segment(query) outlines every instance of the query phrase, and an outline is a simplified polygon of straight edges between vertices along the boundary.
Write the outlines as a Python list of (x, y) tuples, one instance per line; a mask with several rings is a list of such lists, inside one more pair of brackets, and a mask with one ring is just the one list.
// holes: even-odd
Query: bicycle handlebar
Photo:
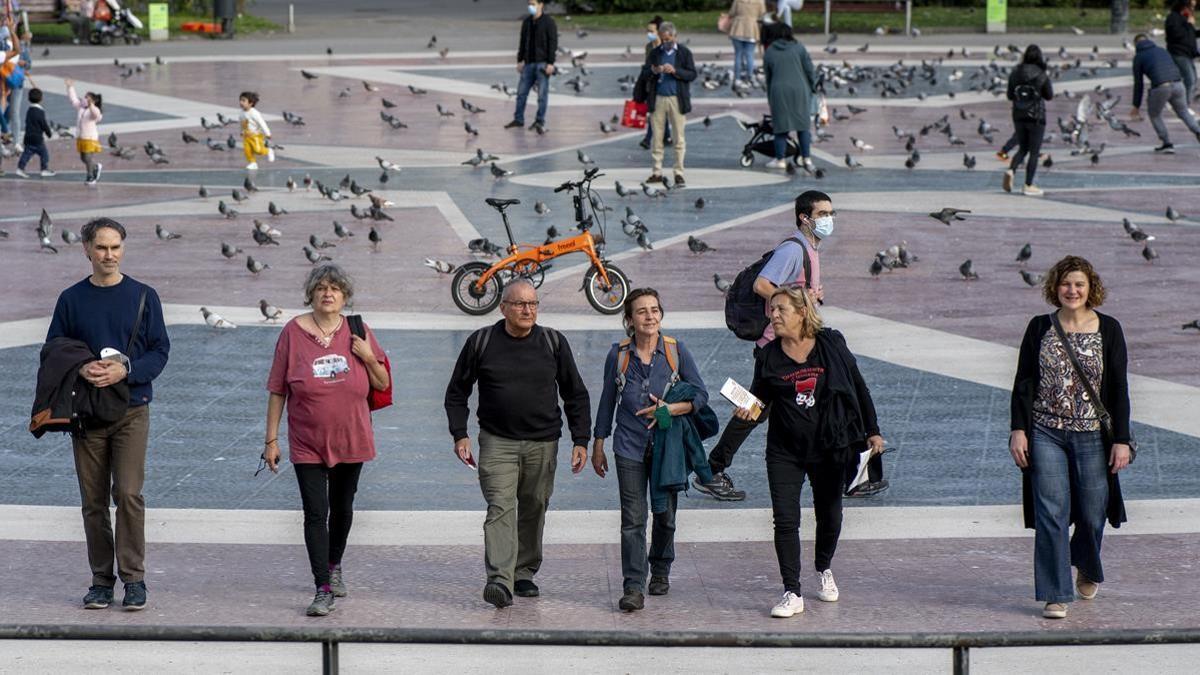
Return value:
[(554, 190), (555, 193), (569, 190), (584, 186), (596, 178), (605, 175), (600, 172), (598, 166), (585, 170), (583, 179), (579, 181), (566, 181)]

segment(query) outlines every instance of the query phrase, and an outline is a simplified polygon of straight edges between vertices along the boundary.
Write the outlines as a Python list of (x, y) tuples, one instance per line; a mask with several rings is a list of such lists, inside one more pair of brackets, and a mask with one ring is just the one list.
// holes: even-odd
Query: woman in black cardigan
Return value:
[[(1099, 554), (1106, 515), (1115, 528), (1125, 520), (1117, 473), (1131, 462), (1130, 411), (1125, 340), (1118, 320), (1095, 311), (1105, 300), (1105, 290), (1092, 265), (1083, 258), (1069, 256), (1059, 261), (1047, 274), (1043, 290), (1047, 301), (1058, 308), (1054, 314), (1035, 316), (1029, 323), (1020, 349), (1017, 373), (1012, 394), (1010, 451), (1017, 466), (1024, 470), (1026, 525), (1035, 528), (1035, 591), (1046, 618), (1065, 618), (1068, 604), (1077, 596), (1088, 601), (1095, 597), (1104, 578)], [(1054, 327), (1056, 316), (1085, 374), (1111, 418), (1112, 438), (1103, 438), (1099, 416)], [(1079, 570), (1072, 591), (1071, 566)]]

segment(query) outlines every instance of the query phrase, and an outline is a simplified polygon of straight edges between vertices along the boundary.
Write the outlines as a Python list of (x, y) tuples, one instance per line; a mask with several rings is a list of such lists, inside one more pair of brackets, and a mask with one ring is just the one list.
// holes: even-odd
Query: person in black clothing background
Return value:
[(520, 75), (513, 120), (504, 128), (519, 128), (524, 126), (524, 113), (529, 92), (536, 82), (538, 89), (538, 104), (535, 121), (529, 128), (542, 135), (546, 130), (545, 120), (548, 106), (549, 78), (555, 71), (554, 63), (557, 50), (557, 26), (552, 18), (544, 14), (544, 3), (539, 0), (528, 0), (528, 15), (522, 23), (517, 56), (517, 71)]
[(1053, 99), (1053, 89), (1049, 78), (1046, 74), (1046, 62), (1038, 45), (1032, 44), (1026, 48), (1020, 65), (1015, 68), (1010, 75), (1007, 87), (1007, 99), (1013, 102), (1012, 116), (1020, 148), (1012, 157), (1009, 168), (1003, 176), (1003, 188), (1007, 193), (1012, 191), (1015, 172), (1028, 155), (1029, 160), (1025, 168), (1025, 181), (1022, 193), (1029, 196), (1041, 196), (1044, 192), (1034, 185), (1041, 145), (1045, 134), (1046, 119), (1045, 102)]
[[(533, 579), (542, 561), (542, 533), (556, 468), (556, 453), (563, 420), (558, 401), (561, 395), (573, 443), (572, 472), (579, 473), (587, 462), (586, 446), (591, 434), (590, 399), (564, 335), (537, 324), (538, 293), (528, 281), (519, 280), (506, 284), (500, 306), (505, 319), (471, 334), (460, 353), (445, 394), (445, 407), (457, 457), (469, 467), (478, 469), (480, 486), (488, 506), (484, 527), (486, 582), (482, 598), (500, 609), (512, 605), (512, 594), (524, 597), (539, 596), (539, 590)], [(479, 460), (476, 466), (467, 432), (468, 398), (478, 382)]]
[(49, 152), (44, 140), (53, 137), (53, 132), (47, 121), (46, 115), (41, 103), (43, 99), (43, 92), (39, 89), (35, 88), (30, 90), (28, 97), (30, 104), (26, 117), (24, 133), (24, 147), (18, 163), (17, 174), (22, 177), (27, 177), (24, 170), (29, 160), (36, 154), (39, 158), (42, 177), (52, 177), (56, 175), (49, 167)]
[(1195, 0), (1172, 0), (1170, 10), (1165, 20), (1165, 32), (1166, 48), (1179, 69), (1185, 90), (1187, 105), (1190, 109), (1195, 93), (1196, 73), (1193, 60), (1200, 55), (1197, 46), (1197, 37), (1200, 33), (1195, 26)]
[[(786, 618), (803, 611), (800, 579), (800, 494), (806, 476), (812, 486), (816, 526), (815, 566), (820, 586), (817, 597), (824, 602), (838, 601), (839, 592), (830, 567), (841, 531), (843, 479), (846, 465), (856, 453), (868, 448), (875, 454), (882, 453), (885, 443), (879, 432), (875, 409), (868, 389), (840, 331), (824, 328), (813, 297), (801, 287), (780, 287), (770, 298), (770, 319), (777, 337), (758, 352), (751, 392), (765, 404), (768, 421), (766, 460), (774, 523), (774, 542), (785, 593), (771, 611), (771, 617)], [(742, 419), (752, 419), (751, 412), (739, 408), (735, 414)]]

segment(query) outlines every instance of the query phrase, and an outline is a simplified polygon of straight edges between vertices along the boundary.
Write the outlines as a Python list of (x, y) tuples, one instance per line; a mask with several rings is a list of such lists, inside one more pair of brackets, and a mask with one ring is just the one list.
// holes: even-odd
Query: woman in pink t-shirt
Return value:
[(347, 595), (340, 564), (353, 518), (353, 500), (363, 463), (376, 457), (368, 401), (369, 390), (387, 390), (391, 380), (382, 361), (384, 353), (369, 328), (364, 339), (352, 334), (341, 312), (353, 295), (353, 282), (338, 265), (327, 264), (313, 269), (305, 283), (305, 303), (313, 310), (286, 323), (278, 340), (268, 382), (269, 398), (263, 459), (271, 470), (277, 473), (280, 456), (278, 433), (285, 402), (287, 406), (289, 455), (298, 479), (303, 506), (305, 541), (317, 591), (306, 613), (310, 616), (326, 616), (334, 607), (334, 597)]

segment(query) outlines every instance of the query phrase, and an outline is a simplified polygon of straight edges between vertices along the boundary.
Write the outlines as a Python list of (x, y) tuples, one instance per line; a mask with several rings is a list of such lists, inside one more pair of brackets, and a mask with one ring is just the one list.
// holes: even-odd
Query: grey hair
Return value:
[(659, 29), (659, 33), (667, 33), (672, 35), (676, 35), (677, 33), (675, 24), (673, 22), (665, 21), (660, 24)]
[(537, 292), (536, 288), (528, 279), (520, 278), (506, 284), (503, 290), (502, 297), (502, 301), (508, 302), (516, 288), (523, 286), (530, 288), (534, 293), (536, 298)]
[(305, 282), (304, 289), (304, 306), (311, 306), (316, 288), (321, 282), (327, 282), (339, 288), (345, 297), (346, 304), (351, 306), (354, 293), (354, 281), (339, 265), (332, 263), (327, 263), (316, 267), (311, 270)]

